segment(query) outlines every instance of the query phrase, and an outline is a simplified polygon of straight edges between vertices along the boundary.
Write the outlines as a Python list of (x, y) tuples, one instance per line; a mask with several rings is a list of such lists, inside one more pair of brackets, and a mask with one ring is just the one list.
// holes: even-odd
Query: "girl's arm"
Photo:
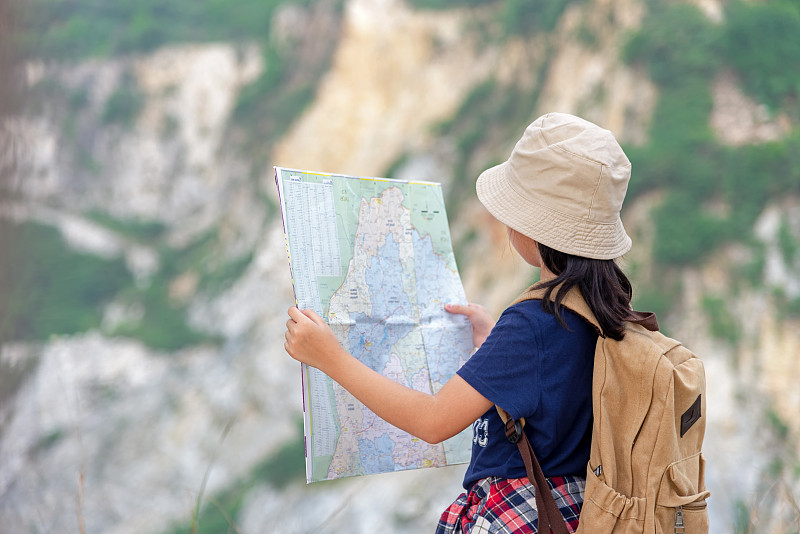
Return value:
[(408, 388), (378, 373), (355, 358), (340, 345), (335, 335), (322, 318), (312, 310), (303, 310), (293, 307), (288, 310), (290, 318), (287, 322), (285, 349), (292, 358), (323, 371), (379, 416), (391, 424), (430, 443), (438, 443), (457, 434), (492, 407), (493, 403), (484, 397), (458, 375), (454, 375), (437, 394), (431, 395)]

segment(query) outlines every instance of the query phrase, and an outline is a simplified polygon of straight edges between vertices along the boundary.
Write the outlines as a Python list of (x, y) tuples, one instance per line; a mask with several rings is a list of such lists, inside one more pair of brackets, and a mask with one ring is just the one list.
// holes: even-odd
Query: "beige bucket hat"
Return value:
[(476, 182), (477, 197), (496, 219), (515, 230), (551, 248), (568, 254), (597, 259), (614, 259), (629, 251), (632, 243), (622, 224), (620, 212), (630, 178), (631, 164), (611, 132), (576, 116), (560, 113), (551, 113), (538, 118), (527, 128), (506, 162), (484, 171)]

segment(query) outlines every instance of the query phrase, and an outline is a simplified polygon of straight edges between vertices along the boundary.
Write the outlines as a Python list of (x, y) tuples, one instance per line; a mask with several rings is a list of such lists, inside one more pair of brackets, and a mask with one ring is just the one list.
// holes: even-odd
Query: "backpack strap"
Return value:
[(506, 435), (509, 441), (516, 444), (522, 457), (530, 483), (534, 485), (538, 519), (538, 532), (545, 534), (551, 533), (555, 534), (569, 534), (566, 524), (553, 496), (542, 470), (537, 460), (529, 440), (523, 430), (525, 422), (524, 417), (514, 420), (500, 406), (495, 406), (501, 418), (505, 425)]
[[(578, 287), (574, 287), (567, 292), (561, 304), (581, 316), (594, 327), (600, 336), (605, 337), (601, 327), (593, 312), (584, 299)], [(626, 321), (642, 325), (646, 329), (652, 331), (658, 331), (659, 327), (656, 315), (652, 312), (643, 312), (630, 310), (628, 317), (626, 317)], [(514, 301), (512, 305), (527, 300), (543, 300), (546, 292), (546, 288), (541, 288), (534, 284), (527, 289)], [(555, 286), (550, 294), (550, 300), (554, 302), (559, 286)]]

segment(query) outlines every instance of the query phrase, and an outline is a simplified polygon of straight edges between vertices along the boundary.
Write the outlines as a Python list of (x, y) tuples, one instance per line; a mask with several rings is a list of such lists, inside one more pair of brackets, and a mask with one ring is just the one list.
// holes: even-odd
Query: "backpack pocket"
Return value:
[(631, 533), (641, 533), (644, 525), (646, 510), (646, 502), (644, 498), (628, 497), (619, 493), (604, 482), (602, 475), (598, 477), (590, 467), (587, 472), (584, 501), (580, 516), (580, 523), (577, 532), (588, 534), (600, 532), (612, 532), (622, 534)]
[(709, 527), (706, 499), (710, 494), (705, 488), (704, 479), (705, 460), (700, 452), (694, 455), (674, 463), (668, 467), (662, 479), (656, 501), (656, 534), (670, 534), (680, 530), (681, 523), (686, 534), (703, 534), (708, 533)]

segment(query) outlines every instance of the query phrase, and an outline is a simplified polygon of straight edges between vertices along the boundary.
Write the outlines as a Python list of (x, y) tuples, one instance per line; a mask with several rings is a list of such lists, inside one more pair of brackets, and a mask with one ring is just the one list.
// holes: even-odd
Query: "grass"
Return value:
[(257, 465), (248, 475), (234, 483), (227, 489), (214, 496), (206, 496), (204, 491), (205, 485), (204, 481), (198, 494), (197, 504), (188, 525), (176, 525), (164, 534), (218, 534), (224, 532), (239, 532), (236, 520), (242, 509), (248, 493), (257, 485), (266, 484), (278, 490), (285, 488), (290, 484), (305, 479), (304, 440), (301, 422), (294, 438), (280, 447), (277, 451)]

